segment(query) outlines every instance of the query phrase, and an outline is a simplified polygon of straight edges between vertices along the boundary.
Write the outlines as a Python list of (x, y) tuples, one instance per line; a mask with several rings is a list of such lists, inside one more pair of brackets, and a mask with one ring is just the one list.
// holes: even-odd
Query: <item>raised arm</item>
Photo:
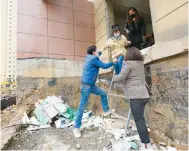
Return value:
[(111, 67), (111, 65), (112, 67), (114, 63), (113, 62), (105, 63), (104, 63), (98, 59), (95, 59), (93, 62), (94, 65), (98, 67), (103, 69), (107, 69)]

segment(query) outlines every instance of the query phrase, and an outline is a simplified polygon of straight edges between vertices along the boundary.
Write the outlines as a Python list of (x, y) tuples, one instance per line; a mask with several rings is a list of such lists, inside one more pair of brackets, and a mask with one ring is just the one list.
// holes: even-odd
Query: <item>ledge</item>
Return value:
[(144, 64), (147, 64), (153, 61), (154, 61), (165, 58), (172, 56), (188, 51), (188, 36), (181, 39), (178, 39), (176, 40), (163, 43), (156, 44), (150, 47), (146, 48), (142, 50), (141, 51), (144, 57)]

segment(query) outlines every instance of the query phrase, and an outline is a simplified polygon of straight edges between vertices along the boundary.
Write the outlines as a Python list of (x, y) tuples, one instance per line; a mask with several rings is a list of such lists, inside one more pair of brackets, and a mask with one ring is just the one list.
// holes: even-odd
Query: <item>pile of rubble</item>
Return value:
[[(84, 115), (83, 115), (81, 131), (85, 129), (89, 129), (93, 130), (98, 129), (98, 131), (102, 131), (106, 134), (112, 134), (114, 137), (109, 142), (104, 144), (104, 146), (103, 150), (109, 150), (113, 151), (120, 150), (139, 150), (140, 148), (140, 140), (139, 136), (137, 132), (136, 126), (133, 120), (130, 121), (128, 133), (127, 134), (125, 138), (125, 119), (115, 114), (112, 116), (107, 118), (103, 118), (101, 115), (94, 116), (91, 111), (85, 111)], [(74, 121), (76, 113), (76, 109), (71, 108), (69, 105), (65, 104), (61, 97), (52, 96), (48, 96), (47, 98), (43, 100), (39, 100), (39, 101), (35, 103), (35, 109), (33, 112), (33, 116), (29, 118), (25, 112), (25, 114), (23, 118), (23, 124), (29, 125), (27, 128), (28, 131), (31, 131), (39, 129), (43, 129), (53, 127), (64, 129), (68, 128), (74, 125)], [(167, 151), (165, 150), (171, 151), (175, 151), (176, 149), (170, 146), (161, 146), (157, 147), (154, 143), (152, 146), (153, 150), (160, 150)], [(104, 138), (100, 138), (98, 139), (102, 139)]]
[(73, 125), (73, 121), (77, 110), (70, 107), (66, 104), (64, 102), (61, 98), (61, 97), (52, 96), (48, 96), (47, 98), (43, 100), (39, 100), (39, 101), (35, 103), (35, 109), (33, 112), (34, 117), (33, 115), (31, 118), (28, 117), (26, 113), (25, 114), (23, 118), (23, 124), (27, 124), (30, 126), (26, 129), (29, 130), (34, 130), (39, 129), (52, 127), (61, 128), (65, 128), (70, 126)]

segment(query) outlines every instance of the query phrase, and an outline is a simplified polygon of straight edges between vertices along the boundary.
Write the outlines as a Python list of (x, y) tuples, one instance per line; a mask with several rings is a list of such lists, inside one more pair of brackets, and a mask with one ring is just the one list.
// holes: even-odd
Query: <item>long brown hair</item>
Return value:
[(129, 17), (129, 11), (131, 10), (135, 12), (136, 16), (135, 15), (137, 23), (139, 20), (139, 14), (136, 8), (134, 7), (129, 7), (127, 14), (127, 21), (129, 25), (132, 21)]
[(125, 56), (125, 61), (133, 60), (134, 62), (134, 60), (137, 61), (143, 61), (144, 59), (139, 49), (135, 47), (131, 47), (130, 49), (129, 47)]

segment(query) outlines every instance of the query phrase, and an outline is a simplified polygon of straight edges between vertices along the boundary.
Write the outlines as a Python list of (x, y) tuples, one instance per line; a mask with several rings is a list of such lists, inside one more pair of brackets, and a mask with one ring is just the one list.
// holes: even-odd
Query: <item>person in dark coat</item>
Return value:
[(135, 47), (139, 49), (139, 50), (141, 49), (140, 44), (143, 43), (143, 37), (145, 33), (145, 26), (144, 19), (141, 17), (140, 17), (138, 12), (136, 8), (132, 7), (131, 6), (128, 10), (128, 18), (125, 25), (124, 29), (125, 31), (128, 36), (128, 40), (131, 41), (131, 45), (130, 43), (129, 47)]

